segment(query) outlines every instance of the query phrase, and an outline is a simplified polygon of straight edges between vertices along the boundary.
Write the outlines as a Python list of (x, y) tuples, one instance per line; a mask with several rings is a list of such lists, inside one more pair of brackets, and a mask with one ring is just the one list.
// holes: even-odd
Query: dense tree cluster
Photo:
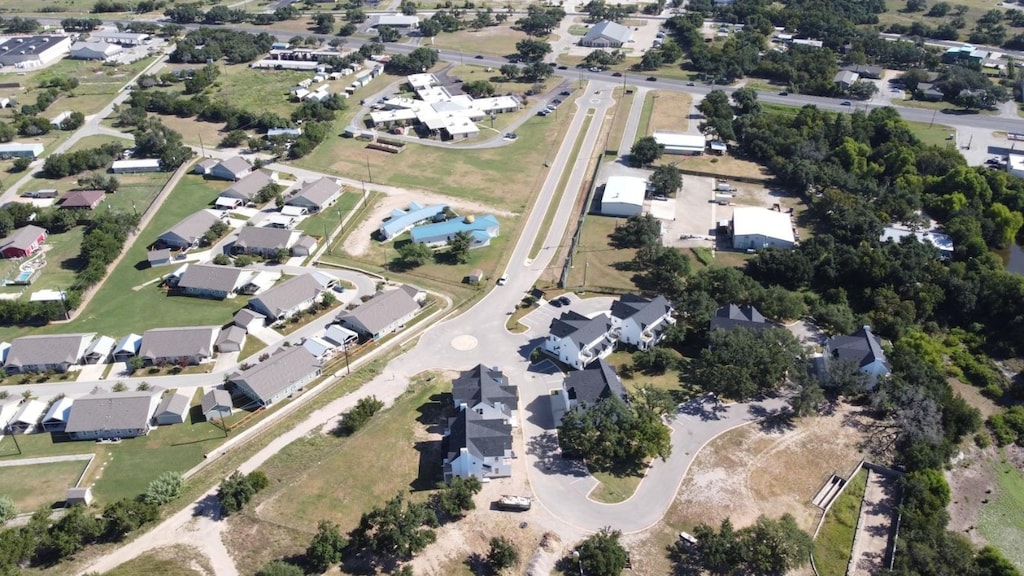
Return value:
[(86, 32), (94, 30), (102, 25), (102, 21), (96, 18), (67, 18), (62, 20), (61, 21), (61, 27), (67, 32)]
[(773, 328), (757, 331), (741, 328), (729, 330), (713, 330), (709, 335), (709, 346), (700, 352), (693, 364), (693, 382), (704, 390), (731, 399), (745, 401), (757, 395), (777, 390), (785, 384), (790, 373), (801, 362), (805, 361), (802, 348), (791, 332), (783, 328)]
[(546, 36), (559, 26), (561, 20), (565, 17), (566, 13), (560, 6), (543, 6), (539, 4), (530, 4), (527, 8), (527, 15), (516, 21), (516, 26), (525, 33), (531, 36)]
[(38, 20), (17, 16), (10, 18), (0, 18), (0, 26), (2, 26), (4, 32), (11, 34), (29, 34), (37, 32), (42, 27)]
[(230, 64), (249, 62), (268, 52), (275, 39), (267, 33), (252, 34), (231, 30), (215, 28), (199, 28), (188, 32), (185, 37), (178, 41), (175, 49), (170, 58), (173, 63), (205, 63), (211, 60), (216, 61), (223, 58)]
[(362, 515), (358, 525), (349, 535), (353, 549), (365, 551), (373, 555), (379, 560), (402, 560), (410, 558), (436, 540), (436, 534), (434, 530), (439, 524), (436, 513), (429, 503), (407, 502), (403, 494), (399, 494), (389, 500), (382, 506), (374, 508)]
[(392, 56), (390, 61), (385, 64), (385, 71), (390, 74), (403, 76), (411, 74), (421, 73), (433, 67), (438, 62), (438, 54), (434, 49), (421, 47), (414, 50), (407, 55), (397, 54)]
[(59, 154), (50, 154), (44, 163), (41, 173), (46, 178), (58, 179), (77, 174), (87, 170), (94, 170), (102, 168), (120, 156), (125, 147), (120, 142), (109, 142), (94, 148)]
[(728, 517), (721, 523), (718, 530), (706, 524), (697, 526), (693, 534), (698, 543), (692, 545), (681, 540), (672, 547), (672, 557), (684, 574), (696, 570), (719, 575), (742, 574), (753, 576), (779, 576), (806, 564), (813, 546), (811, 536), (800, 529), (791, 515), (787, 514), (776, 520), (761, 516), (750, 526), (736, 531)]
[(195, 154), (193, 150), (185, 145), (179, 133), (167, 127), (156, 118), (150, 118), (137, 125), (135, 132), (135, 156), (141, 158), (159, 158), (162, 170), (170, 171), (176, 169)]
[(655, 457), (667, 459), (672, 449), (669, 429), (662, 421), (663, 411), (648, 403), (632, 402), (628, 404), (622, 398), (608, 397), (599, 400), (592, 406), (566, 413), (558, 429), (559, 442), (564, 453), (587, 459), (588, 466), (595, 470), (613, 470), (633, 472), (642, 469), (648, 459)]
[(626, 567), (628, 559), (627, 552), (620, 542), (621, 532), (606, 527), (584, 540), (576, 549), (573, 562), (577, 562), (580, 573), (595, 576), (619, 576)]

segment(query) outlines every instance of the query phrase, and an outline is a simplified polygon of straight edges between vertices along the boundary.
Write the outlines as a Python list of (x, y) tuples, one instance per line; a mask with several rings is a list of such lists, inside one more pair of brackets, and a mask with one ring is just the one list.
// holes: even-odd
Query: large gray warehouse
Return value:
[(43, 66), (59, 59), (68, 53), (71, 45), (71, 38), (67, 36), (40, 35), (38, 36), (17, 36), (0, 39), (0, 66), (14, 66), (20, 68), (34, 68)]

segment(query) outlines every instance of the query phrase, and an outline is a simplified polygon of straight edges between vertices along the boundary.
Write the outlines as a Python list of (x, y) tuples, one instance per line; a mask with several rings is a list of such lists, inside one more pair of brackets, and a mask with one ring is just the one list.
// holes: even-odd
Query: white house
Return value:
[(490, 368), (480, 364), (469, 370), (460, 372), (459, 376), (453, 380), (452, 396), (454, 405), (457, 409), (474, 411), (488, 419), (508, 420), (512, 427), (516, 427), (518, 419), (518, 394), (517, 387), (509, 384), (508, 378), (496, 367)]
[(666, 329), (676, 323), (672, 313), (674, 309), (671, 303), (663, 296), (659, 295), (653, 299), (649, 299), (633, 294), (626, 294), (613, 303), (611, 309), (611, 325), (618, 333), (618, 340), (625, 344), (635, 346), (641, 350), (646, 350), (660, 342)]
[(516, 387), (509, 385), (508, 380), (500, 370), (479, 365), (473, 369), (462, 372), (453, 382), (453, 401), (459, 412), (450, 422), (445, 434), (446, 450), (442, 466), (445, 482), (455, 477), (484, 479), (507, 477), (511, 475), (511, 465), (515, 455), (512, 449), (512, 429), (517, 418), (518, 393)]
[(543, 351), (556, 358), (563, 363), (578, 370), (584, 368), (592, 362), (610, 355), (615, 349), (619, 331), (613, 329), (609, 316), (605, 314), (598, 315), (593, 318), (588, 318), (574, 311), (562, 313), (560, 318), (553, 319), (550, 324), (549, 333), (542, 346)]
[(627, 217), (642, 214), (647, 188), (647, 182), (644, 178), (628, 176), (611, 176), (606, 183), (602, 197), (600, 210), (603, 215)]

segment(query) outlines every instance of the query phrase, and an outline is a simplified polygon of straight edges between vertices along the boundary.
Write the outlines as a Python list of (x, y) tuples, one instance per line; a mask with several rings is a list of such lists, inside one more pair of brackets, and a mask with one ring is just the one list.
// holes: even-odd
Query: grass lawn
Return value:
[(654, 97), (655, 91), (651, 91), (646, 94), (638, 123), (637, 130), (635, 135), (634, 142), (651, 133), (650, 127), (654, 104)]
[(682, 92), (653, 91), (646, 96), (653, 100), (651, 113), (646, 123), (641, 119), (641, 126), (647, 127), (643, 135), (650, 135), (657, 131), (684, 132), (688, 131), (689, 117), (692, 101), (690, 94)]
[(0, 97), (14, 96), (20, 104), (30, 104), (36, 101), (38, 92), (43, 91), (38, 86), (42, 83), (53, 78), (74, 77), (79, 79), (80, 85), (69, 94), (63, 93), (43, 112), (44, 117), (50, 117), (66, 110), (75, 110), (87, 115), (95, 114), (105, 107), (128, 81), (153, 61), (153, 56), (127, 65), (105, 66), (98, 62), (66, 59), (40, 70), (26, 72), (21, 76), (16, 73), (0, 74), (0, 83), (16, 82), (21, 84), (22, 89), (0, 89)]
[(266, 347), (266, 343), (254, 336), (250, 334), (246, 339), (242, 349), (239, 355), (239, 361), (247, 359)]
[(955, 145), (955, 141), (948, 138), (950, 134), (956, 131), (950, 126), (939, 124), (928, 124), (921, 122), (907, 122), (912, 133), (920, 139), (924, 144), (934, 146), (946, 146)]
[[(362, 513), (399, 493), (433, 487), (441, 470), (440, 439), (435, 423), (440, 413), (439, 399), (442, 392), (451, 388), (447, 379), (434, 377), (429, 383), (422, 376), (392, 407), (375, 416), (364, 429), (347, 439), (328, 434), (312, 434), (289, 445), (273, 457), (261, 468), (271, 480), (271, 487), (257, 495), (249, 510), (259, 509), (259, 513), (245, 512), (228, 520), (236, 535), (235, 528), (246, 527), (248, 536), (226, 541), (241, 573), (250, 573), (268, 560), (299, 552), (304, 548), (320, 519), (339, 523), (343, 534), (355, 527)], [(414, 492), (411, 497), (416, 500), (424, 498), (427, 492)], [(261, 547), (251, 546), (253, 535), (260, 538)]]
[(997, 472), (996, 477), (997, 484), (994, 496), (981, 509), (978, 516), (978, 528), (982, 536), (991, 544), (997, 548), (1020, 569), (1024, 569), (1024, 475), (1012, 464), (1006, 461), (1004, 455), (1002, 460), (993, 464)]
[[(159, 574), (163, 576), (201, 576), (206, 573), (213, 573), (209, 566), (209, 560), (200, 552), (194, 548), (182, 545), (172, 546), (147, 552), (103, 574), (103, 576), (135, 576), (141, 574)], [(203, 568), (206, 572), (198, 570), (196, 565)]]
[(503, 25), (484, 28), (476, 31), (467, 29), (452, 33), (442, 33), (433, 38), (425, 45), (431, 45), (442, 50), (452, 50), (464, 52), (463, 61), (473, 58), (477, 53), (503, 56), (516, 53), (515, 45), (518, 41), (529, 38), (524, 32), (513, 30), (510, 22)]
[[(304, 79), (311, 77), (311, 73), (307, 71), (283, 70), (259, 70), (249, 68), (247, 64), (227, 65), (222, 63), (218, 66), (220, 73), (209, 95), (213, 99), (225, 100), (242, 109), (251, 110), (259, 110), (289, 116), (293, 110), (298, 109), (298, 104), (289, 101), (289, 90)], [(332, 92), (341, 90), (352, 81), (337, 80), (332, 83)]]
[(88, 461), (68, 461), (24, 466), (0, 467), (0, 493), (14, 500), (17, 510), (21, 513), (28, 513), (64, 500), (66, 489), (74, 486), (85, 469)]
[(608, 152), (623, 153), (627, 151), (619, 151), (618, 148), (623, 136), (631, 107), (635, 96), (636, 86), (629, 86), (625, 94), (622, 93), (622, 90), (617, 88), (615, 92), (617, 102), (612, 125), (609, 131), (606, 148)]
[[(476, 201), (521, 214), (545, 178), (544, 161), (553, 156), (571, 118), (571, 114), (532, 117), (516, 130), (519, 139), (508, 147), (485, 149), (450, 149), (412, 145), (400, 154), (366, 150), (366, 142), (343, 138), (329, 139), (308, 156), (294, 162), (298, 166), (318, 171), (361, 178), (368, 170), (373, 182), (413, 189), (426, 189)], [(335, 122), (336, 133), (340, 133), (347, 121)], [(563, 107), (573, 105), (567, 100)]]
[(626, 473), (592, 472), (593, 476), (600, 482), (588, 496), (598, 502), (609, 504), (615, 504), (623, 502), (632, 496), (643, 478), (643, 475)]
[(995, 115), (999, 114), (999, 110), (986, 110), (988, 109), (965, 111), (964, 109), (944, 101), (934, 102), (929, 101), (907, 100), (902, 100), (901, 105), (906, 107), (936, 110), (941, 114), (946, 115), (965, 116), (986, 115)]
[(867, 470), (863, 469), (852, 478), (842, 494), (835, 501), (828, 513), (814, 544), (814, 561), (820, 576), (842, 576), (846, 574), (851, 555), (855, 532), (867, 480)]
[(302, 221), (297, 228), (310, 235), (322, 237), (329, 235), (358, 203), (362, 196), (360, 192), (351, 191), (343, 193), (334, 206), (327, 210), (309, 217)]
[(161, 233), (188, 215), (206, 207), (216, 198), (224, 182), (215, 187), (199, 176), (186, 175), (158, 212), (129, 249), (126, 256), (108, 277), (104, 285), (74, 322), (35, 328), (5, 328), (0, 331), (0, 337), (11, 338), (31, 332), (37, 334), (80, 332), (88, 331), (118, 337), (130, 332), (141, 333), (148, 328), (221, 324), (229, 320), (232, 313), (244, 303), (239, 299), (230, 299), (222, 301), (185, 297), (169, 297), (164, 290), (155, 284), (140, 286), (171, 271), (168, 267), (152, 269), (145, 266), (147, 247)]
[(614, 249), (609, 242), (609, 236), (624, 219), (592, 214), (588, 214), (585, 219), (579, 245), (575, 259), (575, 265), (570, 272), (567, 281), (567, 287), (585, 290), (612, 293), (623, 293), (637, 289), (631, 279), (636, 272), (623, 268), (623, 264), (630, 262), (636, 253), (634, 249)]
[[(557, 186), (555, 196), (549, 206), (541, 225), (541, 231), (549, 230), (562, 199), (567, 191), (566, 188), (573, 171), (565, 170), (562, 175)], [(579, 167), (579, 153), (590, 126), (594, 118), (594, 114), (588, 114), (585, 118), (579, 134), (573, 146), (567, 165)], [(546, 234), (537, 234), (528, 258), (534, 259), (542, 249)], [(578, 195), (580, 190), (573, 190), (573, 194)], [(590, 158), (583, 165), (589, 164)]]
[[(642, 386), (650, 386), (657, 389), (669, 391), (681, 391), (681, 386), (678, 370), (669, 370), (662, 374), (644, 374), (638, 371), (634, 373), (632, 377), (621, 377), (627, 392), (633, 393)], [(609, 364), (616, 368), (632, 363), (632, 353), (620, 349), (609, 356), (606, 360)], [(680, 355), (672, 349), (666, 349), (674, 358), (679, 359)]]
[[(499, 73), (497, 68), (492, 68), (492, 72), (487, 72), (485, 67), (474, 65), (456, 65), (449, 72), (450, 76), (462, 79), (464, 81), (487, 80), (494, 86), (496, 95), (511, 93), (515, 94), (525, 105), (531, 98), (524, 93), (533, 88), (535, 93), (543, 93), (559, 84), (563, 80), (559, 77), (550, 77), (543, 82), (538, 84), (528, 82), (512, 81), (507, 80)], [(516, 113), (498, 114), (498, 120), (505, 119), (511, 120), (517, 117)], [(478, 125), (490, 125), (485, 122)], [(518, 114), (526, 113), (523, 111)]]
[[(924, 16), (927, 10), (919, 12), (907, 13), (903, 11), (906, 5), (903, 0), (887, 0), (886, 5), (887, 11), (879, 14), (879, 25), (887, 26), (894, 23), (909, 25), (915, 22), (922, 22), (931, 27), (935, 27), (948, 21), (953, 15), (941, 18)], [(978, 19), (991, 9), (996, 9), (1002, 12), (1006, 9), (998, 8), (993, 1), (979, 0), (958, 1), (955, 5), (964, 5), (969, 9), (964, 15), (965, 27), (961, 32), (961, 41), (966, 41), (966, 35), (975, 25)]]

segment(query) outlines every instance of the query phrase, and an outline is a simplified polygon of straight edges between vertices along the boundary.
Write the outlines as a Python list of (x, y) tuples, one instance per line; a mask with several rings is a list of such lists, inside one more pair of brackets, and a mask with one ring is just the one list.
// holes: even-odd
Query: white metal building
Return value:
[(739, 250), (755, 250), (771, 247), (786, 249), (792, 248), (795, 243), (795, 235), (789, 214), (758, 207), (738, 207), (734, 209), (732, 222), (733, 248)]
[(702, 155), (707, 144), (705, 135), (699, 134), (694, 135), (688, 134), (667, 132), (655, 132), (653, 136), (657, 143), (664, 147), (664, 154), (687, 155)]
[(1016, 154), (1012, 153), (1008, 155), (1007, 170), (1011, 175), (1018, 177), (1024, 177), (1024, 154)]
[(390, 26), (396, 28), (418, 28), (420, 21), (419, 17), (412, 15), (381, 15), (378, 19), (377, 26)]
[(161, 170), (160, 159), (131, 159), (129, 160), (121, 160), (113, 162), (111, 166), (110, 171), (114, 173), (130, 173), (157, 172)]
[(68, 54), (71, 44), (71, 36), (43, 35), (36, 36), (20, 36), (0, 38), (0, 66), (14, 66), (21, 69), (41, 67), (59, 59)]
[(647, 189), (647, 182), (644, 178), (628, 176), (610, 176), (605, 186), (601, 202), (601, 214), (613, 216), (621, 216), (626, 217), (641, 214)]

